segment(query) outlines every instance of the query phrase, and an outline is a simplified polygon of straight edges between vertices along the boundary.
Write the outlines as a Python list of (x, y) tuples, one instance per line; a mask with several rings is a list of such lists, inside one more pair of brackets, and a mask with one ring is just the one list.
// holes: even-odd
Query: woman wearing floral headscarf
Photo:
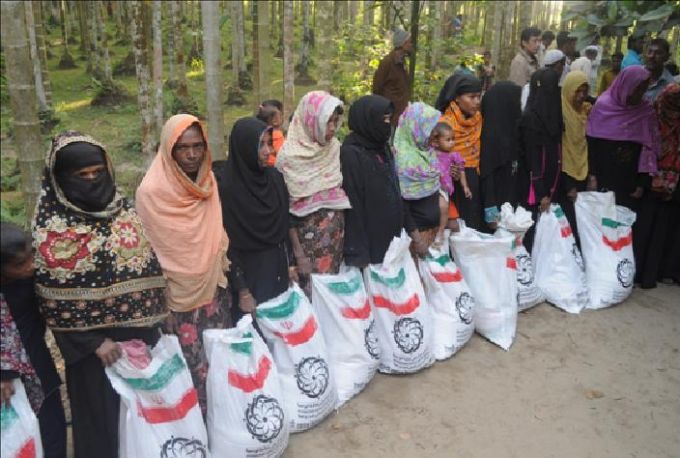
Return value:
[[(340, 165), (340, 143), (335, 136), (343, 113), (343, 103), (325, 91), (312, 91), (301, 99), (291, 121), (286, 140), (277, 157), (276, 165), (283, 175), (290, 197), (290, 211), (292, 218), (291, 239), (296, 260), (301, 273), (337, 273), (342, 260), (344, 229), (344, 210), (350, 208), (349, 200), (342, 187), (342, 175)], [(311, 283), (308, 278), (303, 278), (305, 293), (311, 295)]]
[(438, 124), (441, 113), (430, 106), (420, 102), (409, 104), (399, 119), (398, 126), (395, 132), (394, 145), (397, 170), (402, 196), (408, 214), (418, 232), (414, 246), (419, 255), (425, 255), (428, 248), (433, 242), (437, 234), (440, 223), (440, 205), (439, 201), (440, 173), (436, 151), (430, 147), (430, 137), (434, 127)]
[(89, 136), (71, 131), (55, 137), (48, 155), (41, 191), (33, 223), (33, 242), (35, 250), (35, 285), (41, 312), (52, 331), (66, 364), (66, 378), (71, 409), (75, 457), (117, 458), (119, 399), (104, 371), (104, 367), (114, 363), (122, 354), (118, 342), (139, 339), (153, 346), (159, 337), (159, 323), (167, 317), (164, 298), (166, 282), (157, 259), (146, 237), (139, 217), (129, 201), (117, 193), (112, 164), (103, 146)]

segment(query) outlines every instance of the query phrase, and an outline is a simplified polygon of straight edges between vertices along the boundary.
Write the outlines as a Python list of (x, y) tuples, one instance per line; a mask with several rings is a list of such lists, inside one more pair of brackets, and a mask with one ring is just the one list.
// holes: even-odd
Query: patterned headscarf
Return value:
[[(342, 183), (339, 155), (341, 143), (334, 137), (327, 142), (325, 138), (328, 122), (337, 107), (343, 107), (343, 102), (324, 91), (312, 91), (305, 95), (300, 101), (293, 116), (286, 139), (277, 157), (276, 166), (283, 174), (291, 201), (291, 211), (299, 217), (321, 208), (341, 209), (349, 208), (349, 200), (340, 187)], [(324, 197), (313, 205), (295, 205), (300, 200), (331, 189), (337, 191)]]
[[(35, 250), (36, 287), (40, 308), (48, 326), (54, 330), (63, 331), (85, 330), (118, 326), (150, 326), (166, 317), (164, 294), (166, 283), (155, 255), (146, 237), (140, 220), (135, 210), (123, 196), (117, 194), (104, 210), (96, 212), (86, 212), (67, 200), (54, 175), (54, 169), (57, 153), (67, 145), (77, 142), (85, 142), (99, 147), (105, 152), (105, 147), (89, 137), (70, 130), (55, 137), (47, 157), (41, 191), (33, 222), (33, 242)], [(113, 177), (113, 167), (106, 153), (107, 172)]]
[(429, 140), (431, 132), (439, 121), (441, 113), (432, 107), (421, 102), (409, 104), (400, 117), (394, 140), (394, 145), (396, 156), (397, 171), (403, 198), (408, 199), (420, 199), (432, 195), (440, 189), (440, 174), (435, 151), (429, 148)]

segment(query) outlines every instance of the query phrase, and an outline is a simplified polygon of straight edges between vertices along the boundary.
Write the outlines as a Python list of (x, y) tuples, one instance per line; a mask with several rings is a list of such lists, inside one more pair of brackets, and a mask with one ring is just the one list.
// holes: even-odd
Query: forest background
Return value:
[[(669, 39), (674, 62), (680, 60), (680, 1), (582, 1), (345, 1), (305, 1), (279, 0), (257, 1), (197, 1), (193, 0), (89, 1), (2, 1), (2, 51), (0, 63), (1, 219), (26, 224), (33, 211), (51, 135), (64, 130), (77, 130), (90, 135), (106, 145), (115, 165), (117, 182), (122, 192), (131, 197), (155, 153), (164, 119), (181, 111), (195, 114), (207, 122), (213, 160), (226, 158), (229, 132), (236, 119), (253, 114), (261, 101), (274, 98), (284, 102), (284, 120), (292, 113), (300, 97), (312, 89), (328, 89), (348, 104), (371, 91), (372, 76), (381, 58), (390, 51), (391, 30), (400, 27), (410, 31), (416, 48), (409, 64), (414, 86), (414, 99), (432, 103), (444, 81), (462, 61), (470, 68), (481, 62), (482, 50), (490, 50), (499, 81), (507, 76), (509, 64), (518, 47), (520, 31), (529, 25), (556, 32), (567, 30), (578, 39), (577, 49), (582, 49), (600, 35), (605, 69), (612, 51), (625, 51), (626, 36), (633, 32)], [(462, 13), (462, 31), (456, 32), (451, 21)], [(346, 123), (339, 134), (342, 138), (347, 131)]]

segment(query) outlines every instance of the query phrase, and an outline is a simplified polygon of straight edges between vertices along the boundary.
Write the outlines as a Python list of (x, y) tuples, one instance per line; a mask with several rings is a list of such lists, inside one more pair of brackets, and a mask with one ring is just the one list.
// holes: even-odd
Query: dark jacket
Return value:
[(372, 90), (373, 94), (380, 95), (386, 98), (392, 102), (394, 106), (394, 111), (392, 117), (392, 125), (396, 125), (399, 117), (406, 108), (411, 97), (410, 80), (404, 61), (398, 61), (397, 51), (393, 50), (386, 56), (381, 61), (374, 75)]

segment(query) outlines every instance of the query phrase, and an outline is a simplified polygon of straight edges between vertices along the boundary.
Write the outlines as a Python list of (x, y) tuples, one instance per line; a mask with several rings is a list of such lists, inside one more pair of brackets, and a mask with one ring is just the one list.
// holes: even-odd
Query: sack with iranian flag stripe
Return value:
[(517, 285), (516, 262), (512, 251), (513, 237), (494, 236), (482, 233), (470, 228), (462, 227), (460, 231), (451, 235), (450, 242), (455, 261), (461, 269), (475, 300), (474, 320), (475, 330), (484, 337), (507, 351), (512, 344), (515, 336), (517, 320)]
[(151, 458), (181, 456), (209, 457), (207, 434), (196, 392), (177, 337), (173, 335), (163, 335), (149, 353), (144, 343), (136, 340), (121, 343), (122, 357), (105, 371), (114, 389), (120, 396), (119, 433), (119, 458)]
[(379, 371), (386, 373), (414, 373), (433, 364), (434, 358), (432, 351), (433, 330), (431, 312), (428, 306), (422, 283), (409, 250), (411, 239), (403, 230), (401, 235), (393, 239), (387, 251), (382, 264), (371, 264), (364, 269), (364, 279), (375, 316), (375, 329), (381, 353)]
[(438, 248), (431, 247), (429, 255), (424, 259), (419, 259), (419, 268), (428, 304), (432, 312), (433, 334), (433, 354), (437, 360), (444, 360), (454, 355), (467, 343), (474, 331), (474, 301), (469, 288), (463, 277), (462, 272), (453, 261), (449, 253), (448, 230), (442, 246)]
[(290, 425), (291, 432), (300, 432), (311, 428), (319, 423), (334, 410), (337, 400), (337, 392), (327, 350), (316, 315), (307, 297), (297, 284), (293, 284), (286, 292), (266, 302), (259, 304), (256, 309), (256, 319), (272, 354), (280, 375), (280, 381)]
[(374, 375), (379, 364), (380, 350), (375, 332), (374, 319), (360, 270), (350, 266), (342, 273), (335, 275), (312, 274), (312, 303), (320, 322), (328, 351), (331, 370), (336, 383), (338, 395), (337, 408), (359, 393), (370, 381)]
[(2, 458), (43, 458), (43, 451), (38, 420), (31, 407), (23, 383), (17, 378), (12, 381), (14, 392), (8, 403), (3, 402), (0, 412), (1, 439), (0, 448)]
[(285, 412), (278, 372), (267, 346), (254, 328), (252, 316), (248, 314), (242, 317), (234, 328), (204, 330), (203, 339), (209, 364), (207, 383), (208, 408), (207, 417), (207, 427), (211, 454), (215, 457), (271, 458), (281, 456), (288, 444), (289, 432), (288, 416)]
[(537, 305), (545, 300), (545, 296), (535, 281), (534, 269), (532, 257), (523, 244), (524, 237), (533, 224), (533, 220), (530, 212), (520, 206), (513, 210), (512, 204), (505, 202), (501, 208), (501, 217), (495, 234), (499, 236), (510, 236), (514, 237), (513, 248), (513, 253), (517, 267), (518, 297), (518, 311), (522, 312)]
[(585, 274), (583, 259), (576, 243), (569, 223), (561, 207), (557, 204), (551, 204), (549, 212), (540, 212), (538, 219), (532, 252), (535, 272), (535, 282), (545, 295), (548, 302), (570, 313), (578, 313), (589, 304), (589, 297)]
[(607, 307), (624, 301), (632, 292), (635, 273), (635, 263), (633, 248), (632, 226), (636, 218), (635, 213), (627, 208), (616, 205), (614, 192), (580, 192), (577, 197), (575, 208), (590, 298), (588, 308), (595, 309)]

